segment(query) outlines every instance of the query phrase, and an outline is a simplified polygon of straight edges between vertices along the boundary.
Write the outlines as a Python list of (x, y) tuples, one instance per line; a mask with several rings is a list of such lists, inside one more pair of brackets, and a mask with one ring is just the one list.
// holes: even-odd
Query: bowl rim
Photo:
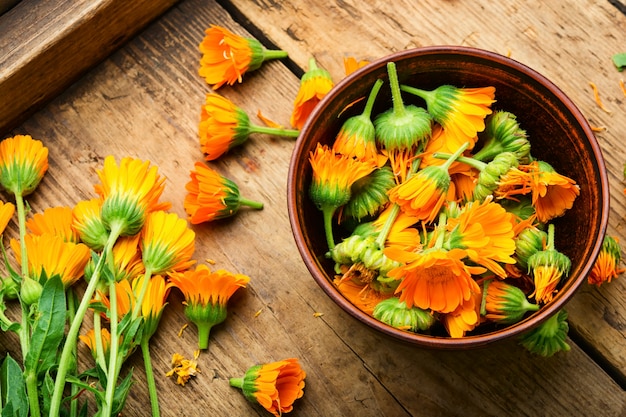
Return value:
[[(481, 347), (526, 332), (542, 323), (563, 308), (586, 279), (601, 249), (608, 222), (610, 203), (608, 180), (604, 159), (598, 142), (587, 120), (577, 106), (557, 85), (535, 70), (516, 60), (497, 53), (474, 47), (449, 45), (436, 45), (413, 48), (393, 53), (375, 60), (339, 81), (317, 105), (305, 123), (297, 139), (290, 159), (287, 188), (287, 201), (289, 218), (293, 236), (303, 261), (313, 278), (322, 289), (340, 308), (370, 328), (404, 342), (424, 347), (451, 350)], [(295, 179), (295, 167), (305, 138), (328, 101), (334, 100), (336, 96), (344, 87), (365, 74), (378, 70), (389, 62), (396, 62), (411, 58), (443, 54), (478, 57), (532, 77), (536, 81), (558, 98), (582, 128), (598, 167), (601, 198), (600, 208), (602, 212), (600, 216), (600, 225), (597, 238), (590, 253), (589, 259), (580, 271), (580, 275), (567, 287), (567, 292), (541, 308), (541, 313), (532, 315), (516, 323), (492, 332), (455, 338), (429, 335), (399, 330), (376, 319), (359, 309), (335, 289), (325, 272), (319, 269), (314, 260), (316, 256), (306, 245), (302, 228), (297, 219)]]

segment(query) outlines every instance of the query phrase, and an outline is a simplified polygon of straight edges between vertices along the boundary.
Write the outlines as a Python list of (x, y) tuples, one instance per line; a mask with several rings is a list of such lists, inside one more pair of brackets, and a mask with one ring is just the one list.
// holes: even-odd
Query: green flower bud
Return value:
[(568, 316), (566, 310), (561, 310), (536, 328), (521, 336), (520, 343), (530, 352), (545, 357), (549, 357), (560, 351), (569, 351), (570, 347), (566, 341), (569, 328), (567, 320)]
[(497, 111), (487, 117), (485, 130), (478, 134), (479, 140), (483, 141), (484, 144), (480, 151), (476, 152), (473, 156), (476, 160), (487, 161), (494, 159), (499, 154), (505, 152), (513, 152), (519, 161), (523, 161), (527, 162), (531, 147), (525, 130), (521, 129), (514, 114), (504, 111)]
[(18, 297), (19, 285), (10, 277), (5, 277), (0, 280), (0, 291), (5, 299), (10, 300), (16, 299)]
[(487, 282), (483, 291), (486, 293), (485, 304), (485, 313), (486, 318), (492, 321), (503, 324), (511, 324), (520, 321), (528, 311), (536, 311), (540, 309), (539, 305), (530, 303), (522, 290), (516, 286), (508, 284), (503, 281), (494, 280)]
[(547, 233), (534, 227), (530, 227), (525, 229), (519, 233), (515, 241), (516, 245), (515, 253), (520, 267), (524, 270), (526, 270), (528, 266), (528, 261), (531, 256), (543, 249), (543, 245), (547, 240)]
[(26, 276), (22, 281), (20, 293), (20, 297), (21, 301), (27, 305), (31, 305), (37, 303), (41, 295), (43, 289), (42, 285), (38, 282)]
[(345, 217), (353, 218), (360, 221), (367, 216), (373, 216), (380, 211), (383, 206), (388, 203), (389, 199), (387, 192), (395, 186), (395, 182), (393, 173), (390, 167), (386, 166), (375, 170), (369, 175), (358, 180), (352, 185), (351, 192), (351, 197), (349, 201), (345, 206), (342, 213)]
[(477, 201), (482, 201), (488, 196), (492, 194), (494, 190), (498, 187), (498, 181), (502, 175), (509, 171), (512, 167), (517, 167), (519, 163), (515, 154), (511, 152), (505, 152), (498, 155), (490, 162), (486, 166), (479, 174), (477, 183), (474, 192), (473, 199)]
[(411, 308), (407, 308), (405, 302), (400, 302), (397, 297), (392, 297), (378, 303), (374, 309), (373, 316), (384, 323), (396, 328), (403, 330), (407, 330), (415, 332), (428, 330), (432, 326), (436, 320), (431, 312), (415, 307)]

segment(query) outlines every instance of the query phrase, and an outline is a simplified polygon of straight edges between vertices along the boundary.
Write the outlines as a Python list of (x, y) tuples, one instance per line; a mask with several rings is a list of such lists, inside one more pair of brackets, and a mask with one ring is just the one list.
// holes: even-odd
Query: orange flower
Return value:
[(297, 359), (291, 358), (286, 360), (250, 367), (242, 378), (230, 378), (230, 385), (241, 389), (248, 400), (255, 404), (259, 404), (277, 417), (293, 410), (293, 402), (303, 396), (306, 374), (302, 369)]
[(610, 236), (605, 236), (603, 242), (602, 248), (598, 257), (588, 277), (588, 283), (599, 286), (605, 282), (611, 282), (612, 278), (616, 278), (626, 270), (626, 269), (620, 267), (621, 257), (621, 248), (618, 239)]
[(44, 147), (41, 141), (32, 139), (30, 135), (18, 135), (0, 141), (0, 183), (6, 189), (15, 195), (26, 196), (34, 191), (48, 169), (48, 148)]
[[(153, 275), (148, 282), (146, 291), (141, 303), (141, 315), (144, 319), (144, 325), (142, 335), (144, 341), (149, 339), (156, 331), (165, 306), (168, 295), (173, 284), (160, 275)], [(143, 276), (134, 280), (132, 284), (133, 290), (138, 296), (143, 286), (143, 280), (147, 278)]]
[(137, 278), (145, 273), (145, 268), (142, 261), (142, 256), (139, 245), (140, 235), (134, 235), (136, 236), (123, 237), (117, 240), (112, 250), (114, 269), (115, 269), (114, 273), (116, 281), (119, 281), (124, 279), (133, 280)]
[(30, 232), (35, 235), (49, 234), (61, 237), (64, 241), (77, 243), (79, 240), (79, 233), (72, 227), (73, 219), (72, 209), (68, 207), (52, 207), (44, 210), (43, 214), (39, 213), (34, 214), (32, 218), (27, 221), (26, 225)]
[(355, 282), (355, 280), (336, 278), (333, 282), (341, 294), (349, 301), (366, 314), (372, 315), (375, 307), (381, 301), (390, 297), (393, 294), (384, 294), (376, 290), (368, 283)]
[(500, 178), (498, 189), (494, 192), (498, 198), (508, 198), (515, 195), (532, 193), (532, 204), (535, 208), (537, 217), (540, 222), (545, 223), (554, 218), (562, 215), (573, 206), (574, 201), (580, 192), (579, 186), (571, 179), (556, 172), (548, 163), (541, 161), (534, 161), (527, 165), (520, 165), (517, 169), (513, 168)]
[(495, 87), (471, 88), (459, 88), (449, 85), (442, 85), (431, 91), (427, 91), (407, 86), (401, 86), (402, 90), (418, 96), (426, 101), (428, 111), (439, 124), (449, 133), (448, 137), (456, 138), (457, 142), (452, 147), (454, 148), (468, 141), (472, 142), (468, 149), (472, 149), (476, 141), (477, 133), (485, 130), (485, 117), (493, 111), (489, 108), (494, 101)]
[(224, 321), (227, 315), (227, 303), (236, 290), (247, 285), (250, 277), (240, 274), (233, 274), (224, 270), (220, 270), (213, 272), (205, 265), (197, 265), (196, 270), (190, 270), (183, 272), (175, 272), (170, 275), (171, 282), (184, 294), (186, 306), (185, 315), (198, 327), (198, 344), (200, 349), (207, 349), (210, 331), (213, 326)]
[(464, 264), (462, 259), (466, 257), (465, 251), (458, 249), (447, 250), (436, 248), (432, 248), (419, 253), (404, 252), (393, 249), (386, 250), (385, 254), (392, 259), (406, 264), (392, 270), (387, 275), (401, 281), (397, 288), (395, 293), (401, 293), (400, 300), (405, 302), (410, 309), (414, 305), (422, 309), (430, 309), (437, 312), (446, 313), (454, 311), (474, 294), (480, 292), (480, 288), (472, 277), (472, 274), (480, 274), (486, 270), (481, 267), (471, 267)]
[(557, 287), (562, 277), (568, 275), (571, 266), (571, 262), (569, 258), (555, 249), (555, 227), (553, 223), (548, 224), (548, 233), (546, 246), (544, 250), (535, 253), (529, 257), (527, 262), (529, 269), (533, 276), (535, 289), (532, 295), (538, 303), (547, 303), (551, 301), (557, 290)]
[(515, 252), (516, 246), (514, 238), (514, 225), (515, 221), (513, 215), (505, 210), (502, 206), (492, 201), (491, 195), (482, 202), (471, 202), (463, 207), (458, 217), (448, 219), (447, 224), (449, 247), (465, 250), (469, 259), (478, 264), (485, 267), (498, 276), (505, 278), (506, 274), (500, 263), (515, 264), (515, 260), (512, 256)]
[[(88, 346), (91, 351), (93, 357), (95, 360), (97, 356), (96, 350), (96, 346), (95, 333), (94, 329), (90, 329), (85, 335), (80, 335), (79, 339)], [(103, 328), (100, 332), (103, 345), (104, 357), (108, 357), (110, 349), (111, 337), (109, 330)]]
[[(419, 231), (412, 226), (419, 222), (418, 218), (409, 215), (401, 211), (395, 219), (387, 236), (385, 243), (385, 247), (390, 248), (396, 248), (402, 250), (412, 252), (421, 249), (421, 245)], [(373, 221), (373, 225), (378, 232), (382, 229), (392, 211), (392, 206), (388, 206), (378, 217), (377, 219)]]
[(311, 113), (316, 106), (321, 100), (332, 88), (334, 84), (330, 75), (326, 70), (317, 67), (315, 59), (311, 58), (309, 62), (309, 70), (301, 77), (300, 87), (294, 102), (294, 108), (290, 120), (291, 125), (297, 129), (301, 129)]
[(207, 93), (205, 103), (201, 109), (201, 114), (199, 126), (199, 137), (201, 149), (205, 155), (205, 159), (210, 161), (217, 159), (231, 149), (244, 143), (249, 138), (250, 130), (250, 121), (246, 112), (237, 106), (230, 100), (217, 94)]
[(104, 247), (108, 238), (108, 232), (101, 216), (102, 199), (98, 198), (80, 201), (73, 207), (73, 222), (72, 226), (78, 233), (81, 241), (90, 247), (93, 251), (101, 251)]
[(15, 212), (15, 205), (11, 203), (7, 202), (7, 203), (0, 201), (0, 234), (4, 233), (4, 232)]
[(232, 85), (237, 81), (241, 84), (243, 74), (258, 69), (265, 60), (286, 57), (287, 53), (283, 51), (266, 50), (258, 40), (237, 35), (222, 27), (212, 24), (205, 32), (206, 34), (199, 46), (199, 50), (203, 54), (200, 63), (199, 73), (213, 89), (217, 89), (224, 84)]
[[(435, 153), (453, 154), (464, 143), (461, 142), (448, 131), (444, 129), (438, 124), (433, 127), (432, 136), (427, 143), (423, 152), (420, 156), (421, 160), (420, 168), (424, 168), (428, 166), (437, 165), (443, 165), (446, 160), (441, 158), (434, 158)], [(470, 166), (455, 160), (449, 168), (449, 172), (451, 175), (460, 173), (469, 174), (471, 170)]]
[(346, 76), (351, 74), (357, 70), (369, 64), (369, 61), (365, 60), (357, 61), (356, 58), (352, 57), (345, 57), (344, 60), (344, 67)]
[(139, 232), (143, 225), (146, 215), (152, 211), (169, 209), (172, 205), (168, 202), (162, 203), (157, 202), (163, 192), (165, 178), (158, 175), (156, 166), (150, 167), (150, 163), (127, 157), (121, 159), (119, 167), (116, 163), (114, 157), (110, 155), (105, 158), (103, 169), (96, 171), (102, 183), (94, 186), (95, 191), (103, 200), (101, 215), (105, 225), (111, 230), (116, 229), (114, 234), (125, 236), (133, 235)]
[(186, 185), (187, 194), (184, 201), (184, 206), (185, 210), (189, 216), (189, 220), (192, 224), (196, 224), (226, 218), (234, 215), (238, 212), (241, 205), (245, 205), (257, 209), (263, 208), (263, 204), (242, 197), (238, 187), (234, 182), (221, 175), (216, 171), (202, 163), (196, 161), (195, 166), (195, 171), (191, 171), (190, 175), (191, 179)]
[(198, 368), (197, 360), (201, 351), (197, 350), (194, 353), (194, 359), (186, 359), (181, 355), (177, 353), (173, 353), (171, 364), (173, 368), (165, 374), (168, 377), (172, 376), (176, 373), (177, 379), (176, 383), (183, 386), (188, 382), (190, 378), (197, 375), (200, 371)]
[(148, 215), (141, 236), (141, 248), (143, 264), (151, 274), (160, 274), (175, 271), (182, 271), (192, 266), (196, 262), (192, 258), (195, 248), (195, 233), (188, 226), (187, 222), (174, 213), (167, 213), (163, 211), (156, 211)]
[[(26, 234), (24, 240), (26, 249), (28, 256), (28, 266), (30, 277), (38, 282), (44, 275), (48, 279), (55, 275), (59, 275), (66, 289), (76, 282), (79, 278), (83, 276), (85, 267), (90, 258), (90, 251), (88, 247), (81, 243), (65, 242), (62, 237), (46, 234), (39, 236), (31, 234)], [(21, 266), (21, 250), (20, 243), (12, 238), (10, 243), (18, 261)]]
[(478, 292), (472, 293), (470, 298), (464, 301), (452, 312), (442, 315), (441, 319), (449, 334), (453, 338), (459, 338), (464, 337), (466, 333), (474, 329), (480, 322), (480, 308), (482, 296), (482, 292)]

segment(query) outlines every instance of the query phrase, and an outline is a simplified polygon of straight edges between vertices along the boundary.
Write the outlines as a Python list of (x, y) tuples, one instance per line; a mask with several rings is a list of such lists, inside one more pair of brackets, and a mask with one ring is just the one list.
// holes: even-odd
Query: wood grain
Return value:
[[(460, 43), (508, 53), (549, 76), (568, 93), (595, 124), (610, 127), (599, 137), (607, 159), (613, 195), (610, 232), (623, 236), (623, 199), (619, 174), (626, 151), (620, 139), (626, 136), (623, 101), (612, 85), (621, 75), (610, 67), (609, 50), (623, 44), (626, 35), (614, 29), (624, 27), (625, 19), (605, 2), (571, 1), (568, 8), (540, 3), (433, 1), (420, 2), (420, 8), (405, 0), (393, 2), (321, 1), (270, 2), (235, 0), (236, 16), (250, 31), (233, 20), (226, 9), (213, 2), (184, 0), (9, 134), (29, 134), (44, 141), (50, 149), (50, 169), (36, 193), (28, 200), (34, 213), (53, 205), (70, 205), (93, 195), (96, 173), (106, 155), (135, 157), (153, 162), (167, 178), (164, 198), (174, 203), (172, 210), (183, 217), (184, 186), (194, 163), (202, 160), (196, 133), (200, 107), (209, 89), (197, 75), (199, 43), (208, 24), (220, 24), (242, 35), (259, 30), (278, 46), (289, 51), (292, 61), (303, 70), (312, 55), (338, 79), (343, 77), (342, 57), (377, 58), (392, 50), (439, 43)], [(365, 328), (333, 304), (314, 283), (300, 258), (292, 238), (286, 207), (286, 179), (293, 142), (258, 134), (211, 166), (238, 183), (243, 196), (265, 202), (263, 211), (243, 210), (232, 220), (197, 226), (196, 260), (214, 260), (215, 267), (250, 275), (250, 285), (231, 300), (227, 322), (213, 329), (209, 349), (198, 358), (201, 373), (182, 388), (164, 376), (174, 351), (191, 358), (197, 342), (193, 325), (177, 336), (185, 322), (181, 294), (173, 291), (151, 349), (163, 416), (268, 415), (228, 385), (228, 377), (241, 376), (250, 365), (297, 356), (307, 372), (305, 395), (295, 405), (294, 416), (499, 416), (624, 415), (626, 402), (622, 388), (572, 339), (572, 351), (549, 358), (533, 357), (512, 339), (483, 349), (458, 352), (440, 352), (403, 345)], [(619, 371), (623, 365), (624, 282), (620, 280), (601, 288), (584, 288), (567, 307), (576, 333), (595, 347), (599, 355)], [(300, 80), (282, 62), (271, 62), (245, 77), (243, 84), (217, 90), (254, 116), (257, 111), (286, 126)], [(130, 358), (136, 379), (124, 415), (147, 415), (147, 394), (140, 355)], [(613, 112), (609, 116), (596, 107), (587, 83), (595, 81)], [(0, 351), (16, 352), (16, 340), (1, 335)], [(89, 365), (91, 357), (83, 345), (80, 352), (83, 366)]]
[(36, 0), (22, 0), (5, 14), (0, 15), (0, 95), (0, 133), (16, 125), (66, 88), (87, 70), (105, 58), (162, 13), (174, 4), (176, 0), (125, 1), (115, 0), (79, 0), (75, 1), (61, 0), (40, 1)]

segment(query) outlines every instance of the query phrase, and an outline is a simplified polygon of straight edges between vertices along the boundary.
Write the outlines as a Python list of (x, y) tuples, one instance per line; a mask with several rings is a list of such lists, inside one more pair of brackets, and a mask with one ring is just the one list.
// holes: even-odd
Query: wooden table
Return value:
[[(343, 58), (376, 59), (394, 51), (421, 46), (447, 44), (474, 46), (513, 57), (548, 77), (572, 98), (593, 125), (607, 127), (596, 134), (605, 156), (610, 183), (611, 201), (609, 233), (626, 243), (626, 198), (623, 193), (623, 166), (626, 161), (626, 98), (618, 84), (625, 76), (612, 65), (611, 55), (626, 51), (626, 4), (622, 0), (512, 1), (333, 1), (214, 1), (186, 0), (178, 3), (16, 128), (0, 132), (6, 137), (25, 133), (43, 141), (50, 151), (50, 170), (29, 202), (34, 212), (91, 197), (104, 157), (111, 154), (118, 159), (129, 156), (151, 161), (167, 179), (164, 198), (174, 203), (172, 210), (183, 217), (184, 185), (195, 162), (203, 159), (196, 136), (200, 107), (209, 88), (198, 75), (199, 45), (208, 24), (218, 24), (289, 52), (291, 59), (271, 62), (246, 77), (243, 84), (218, 90), (248, 112), (254, 121), (257, 111), (287, 126), (301, 75), (311, 56), (338, 81), (344, 76)], [(251, 276), (250, 285), (231, 300), (228, 320), (212, 331), (210, 348), (199, 357), (200, 374), (182, 388), (166, 377), (174, 351), (190, 357), (196, 346), (194, 326), (177, 335), (186, 322), (179, 292), (173, 292), (151, 348), (163, 416), (267, 415), (228, 385), (228, 377), (239, 376), (251, 365), (297, 356), (307, 372), (305, 395), (295, 405), (294, 416), (570, 416), (626, 416), (626, 282), (623, 277), (599, 288), (584, 285), (568, 305), (571, 351), (546, 358), (530, 355), (515, 339), (472, 351), (440, 352), (404, 345), (367, 329), (332, 303), (312, 280), (294, 244), (287, 215), (286, 180), (293, 141), (256, 134), (247, 144), (210, 165), (239, 184), (244, 196), (265, 202), (263, 211), (242, 210), (234, 219), (197, 226), (196, 260), (214, 259), (216, 267)], [(148, 416), (148, 399), (140, 354), (130, 358), (136, 377), (124, 416)], [(19, 350), (16, 340), (0, 335), (0, 352)], [(596, 103), (589, 82), (594, 82), (609, 113), (602, 110)], [(72, 62), (81, 65), (81, 52), (75, 50)], [(23, 81), (25, 94), (37, 82)], [(83, 345), (81, 359), (92, 360)]]

